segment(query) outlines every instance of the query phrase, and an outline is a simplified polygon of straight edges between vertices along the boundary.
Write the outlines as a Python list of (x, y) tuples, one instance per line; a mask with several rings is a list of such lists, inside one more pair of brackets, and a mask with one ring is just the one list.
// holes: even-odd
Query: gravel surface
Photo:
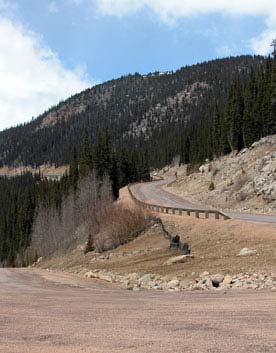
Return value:
[(25, 269), (0, 269), (0, 353), (28, 353), (109, 352), (182, 353), (261, 352), (276, 352), (275, 293), (267, 291), (257, 292), (245, 291), (205, 293), (192, 292), (172, 293), (149, 291), (133, 292), (119, 289), (115, 286), (80, 278), (76, 276), (39, 270)]

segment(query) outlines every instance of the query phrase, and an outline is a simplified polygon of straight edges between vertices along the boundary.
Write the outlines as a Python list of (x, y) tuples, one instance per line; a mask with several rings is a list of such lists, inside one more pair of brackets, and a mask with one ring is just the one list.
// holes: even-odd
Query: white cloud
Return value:
[(258, 37), (254, 38), (251, 39), (250, 44), (251, 47), (254, 52), (258, 54), (266, 54), (270, 52), (271, 52), (271, 47), (270, 47), (272, 39), (276, 38), (276, 2), (273, 9), (272, 7), (270, 13), (266, 18), (266, 30), (261, 33)]
[(120, 17), (134, 13), (141, 9), (145, 6), (147, 1), (141, 0), (128, 0), (120, 1), (122, 0), (117, 1), (111, 0), (97, 0), (98, 9), (99, 9), (102, 14), (107, 15), (114, 15)]
[(48, 5), (48, 9), (49, 13), (54, 14), (58, 13), (59, 11), (57, 4), (55, 1), (51, 1)]
[(9, 19), (0, 17), (0, 126), (0, 130), (19, 123), (30, 120), (32, 116), (36, 116), (53, 105), (73, 94), (86, 88), (91, 85), (85, 73), (85, 70), (78, 68), (71, 70), (66, 69), (57, 55), (46, 46), (42, 42), (40, 38), (20, 25), (15, 23)]
[(249, 45), (254, 52), (260, 54), (267, 54), (270, 50), (270, 43), (272, 38), (276, 37), (276, 0), (96, 0), (98, 10), (103, 15), (107, 15), (121, 17), (146, 9), (150, 10), (162, 20), (165, 24), (171, 24), (180, 18), (192, 16), (205, 15), (215, 13), (237, 16), (243, 15), (248, 16), (260, 16), (265, 18), (266, 30), (257, 37), (250, 40)]

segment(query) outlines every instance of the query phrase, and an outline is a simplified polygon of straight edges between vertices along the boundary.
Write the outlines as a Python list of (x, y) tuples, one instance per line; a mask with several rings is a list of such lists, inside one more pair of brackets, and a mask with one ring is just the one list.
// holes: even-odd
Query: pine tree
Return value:
[(79, 173), (78, 160), (77, 155), (76, 148), (73, 149), (72, 159), (70, 163), (69, 170), (69, 175), (70, 183), (74, 190), (76, 191), (79, 177)]
[(272, 61), (271, 78), (271, 108), (269, 125), (268, 130), (269, 128), (269, 134), (275, 134), (276, 132), (276, 87), (276, 53), (274, 50), (274, 56)]
[(111, 143), (110, 136), (107, 130), (103, 130), (105, 131), (101, 131), (99, 135), (95, 144), (94, 151), (94, 158), (96, 173), (97, 171), (97, 176), (101, 179), (106, 175), (110, 175), (111, 162), (112, 154), (111, 147)]
[(79, 172), (81, 176), (86, 176), (93, 168), (93, 160), (90, 147), (89, 136), (88, 131), (89, 130), (85, 129), (83, 141), (82, 150), (80, 161), (80, 165)]
[(257, 99), (257, 86), (255, 74), (252, 70), (250, 77), (245, 87), (244, 94), (244, 102), (243, 125), (243, 131), (244, 147), (248, 147), (255, 141), (256, 133), (256, 121), (258, 120)]
[(183, 164), (189, 164), (190, 162), (190, 140), (189, 136), (185, 136), (183, 141), (182, 144), (183, 147), (181, 155), (181, 160)]
[(223, 125), (225, 137), (228, 144), (228, 147), (226, 143), (226, 149), (224, 152), (228, 152), (242, 149), (244, 145), (243, 140), (244, 140), (243, 135), (243, 129), (242, 120), (243, 116), (244, 104), (242, 94), (242, 90), (240, 82), (239, 77), (236, 77), (235, 82), (232, 86), (230, 91), (229, 98), (226, 108), (224, 118), (224, 123)]
[(218, 107), (216, 104), (214, 111), (211, 121), (211, 138), (212, 154), (211, 158), (212, 157), (220, 155), (221, 151), (221, 140), (220, 142), (221, 134), (221, 117), (218, 108)]
[(149, 158), (149, 154), (147, 149), (143, 155), (142, 153), (142, 168), (140, 174), (141, 180), (146, 181), (150, 181), (150, 175)]
[(110, 179), (112, 183), (112, 190), (114, 198), (117, 199), (119, 198), (119, 192), (121, 185), (121, 179), (119, 162), (118, 157), (116, 153), (113, 153), (112, 156), (111, 168), (110, 173)]

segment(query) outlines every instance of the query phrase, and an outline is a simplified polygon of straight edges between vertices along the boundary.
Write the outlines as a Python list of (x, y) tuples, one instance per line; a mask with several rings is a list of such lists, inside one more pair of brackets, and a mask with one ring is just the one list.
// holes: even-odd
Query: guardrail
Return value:
[(163, 206), (154, 204), (150, 204), (140, 200), (134, 195), (132, 189), (131, 191), (131, 187), (135, 184), (129, 184), (128, 186), (128, 190), (131, 197), (133, 201), (137, 204), (142, 207), (159, 213), (172, 214), (181, 216), (184, 215), (190, 216), (194, 215), (196, 217), (194, 218), (202, 219), (201, 215), (203, 214), (205, 219), (209, 219), (211, 214), (215, 216), (213, 217), (217, 220), (221, 219), (226, 220), (232, 219), (229, 216), (220, 211), (216, 210), (211, 210), (193, 209), (179, 208)]

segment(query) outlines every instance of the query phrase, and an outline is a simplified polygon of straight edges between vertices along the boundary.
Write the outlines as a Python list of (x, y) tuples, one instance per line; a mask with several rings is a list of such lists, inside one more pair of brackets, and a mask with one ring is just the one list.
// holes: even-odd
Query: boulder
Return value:
[(113, 274), (109, 273), (99, 273), (98, 275), (98, 279), (108, 282), (114, 282), (114, 278)]
[(202, 278), (209, 276), (211, 274), (207, 271), (205, 271), (201, 273), (199, 277)]
[(93, 271), (89, 271), (85, 273), (84, 272), (84, 277), (89, 278), (98, 278), (98, 273), (92, 272)]
[(197, 284), (193, 286), (190, 288), (190, 290), (195, 291), (203, 291), (204, 289), (201, 285)]
[(209, 165), (201, 165), (199, 168), (199, 172), (202, 174), (210, 172), (209, 171), (209, 167), (210, 169)]
[(147, 274), (143, 275), (141, 278), (140, 276), (139, 282), (142, 284), (149, 283), (147, 282), (153, 281), (151, 280), (155, 277), (151, 274)]
[(164, 264), (169, 266), (170, 265), (179, 263), (183, 263), (187, 262), (190, 258), (193, 258), (193, 255), (179, 255), (181, 256), (172, 257), (165, 262)]
[(126, 278), (127, 279), (130, 281), (136, 281), (138, 280), (140, 276), (136, 273), (131, 273), (127, 275)]
[(155, 289), (159, 286), (158, 282), (154, 281), (150, 281), (145, 284), (145, 288), (151, 289)]
[(113, 274), (109, 273), (97, 272), (89, 271), (84, 274), (84, 277), (88, 278), (92, 278), (102, 280), (108, 282), (114, 282), (114, 278)]
[(179, 287), (180, 281), (176, 279), (175, 280), (171, 280), (171, 281), (167, 283), (166, 287), (169, 289), (170, 289), (174, 288)]
[(230, 285), (232, 282), (232, 276), (228, 275), (226, 275), (223, 280), (222, 284), (226, 286)]
[(224, 275), (220, 274), (216, 274), (211, 276), (212, 285), (215, 287), (219, 287), (221, 283), (222, 283), (224, 279)]
[(43, 259), (43, 257), (39, 257), (36, 262), (36, 264), (39, 264)]
[(257, 254), (257, 251), (253, 249), (245, 248), (241, 249), (241, 250), (237, 256), (253, 256)]

